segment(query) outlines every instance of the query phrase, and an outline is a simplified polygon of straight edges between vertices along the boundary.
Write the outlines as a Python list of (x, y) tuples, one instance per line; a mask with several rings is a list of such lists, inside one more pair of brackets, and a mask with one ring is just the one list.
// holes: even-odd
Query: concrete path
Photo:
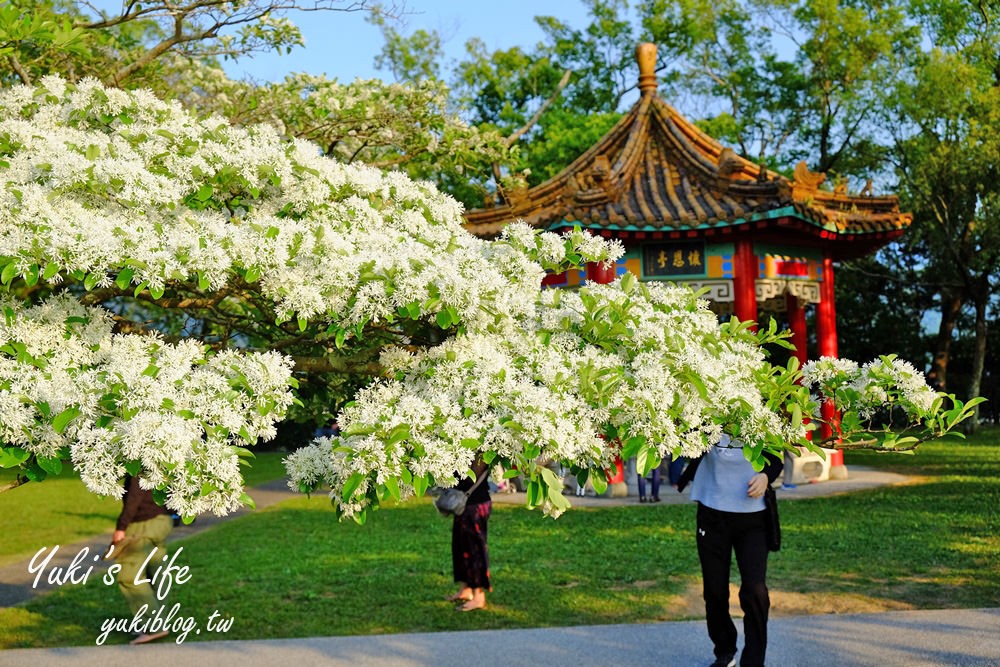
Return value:
[[(779, 501), (813, 498), (817, 497), (837, 495), (891, 485), (907, 483), (911, 478), (903, 475), (857, 466), (849, 466), (848, 479), (776, 487), (776, 493)], [(629, 504), (640, 504), (637, 496), (614, 498), (594, 495), (590, 492), (584, 496), (576, 496), (567, 491), (566, 495), (572, 505), (579, 507), (604, 507)], [(691, 502), (689, 497), (690, 487), (683, 493), (679, 493), (668, 485), (663, 483), (659, 492), (662, 504), (683, 504)], [(509, 493), (497, 492), (492, 494), (493, 502), (525, 505), (525, 494), (521, 492)]]
[[(711, 647), (702, 621), (668, 623), (488, 631), (455, 632), (246, 641), (171, 642), (132, 646), (124, 645), (0, 651), (0, 667), (146, 667), (192, 665), (203, 667), (270, 667), (276, 665), (303, 667), (462, 667), (469, 665), (520, 667), (705, 667), (712, 661)], [(1000, 665), (1000, 609), (916, 611), (775, 618), (769, 624), (768, 664), (777, 667), (992, 667)]]

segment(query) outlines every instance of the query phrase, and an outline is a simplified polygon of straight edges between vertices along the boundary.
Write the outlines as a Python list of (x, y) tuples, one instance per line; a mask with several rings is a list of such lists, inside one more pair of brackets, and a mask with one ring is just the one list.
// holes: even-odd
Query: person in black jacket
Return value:
[[(152, 491), (141, 487), (137, 476), (126, 474), (124, 484), (123, 506), (112, 539), (113, 551), (121, 568), (118, 573), (117, 582), (133, 614), (137, 614), (145, 605), (149, 615), (163, 604), (157, 597), (149, 581), (153, 573), (148, 571), (147, 559), (155, 547), (165, 552), (165, 542), (173, 527), (170, 511), (154, 501)], [(150, 634), (141, 634), (132, 640), (131, 644), (143, 644), (167, 635), (166, 630)], [(149, 563), (159, 564), (159, 558), (154, 556)]]
[(735, 552), (741, 579), (739, 598), (744, 614), (745, 646), (740, 658), (740, 667), (760, 667), (764, 665), (767, 639), (767, 624), (770, 602), (765, 580), (768, 555), (768, 521), (764, 501), (764, 493), (782, 472), (782, 458), (765, 453), (767, 463), (761, 472), (756, 472), (744, 455), (741, 443), (724, 435), (719, 444), (688, 465), (678, 485), (679, 492), (693, 479), (691, 498), (698, 503), (696, 540), (701, 567), (708, 633), (714, 645), (715, 662), (712, 667), (734, 667), (737, 644), (737, 632), (729, 611), (729, 579), (732, 556)]

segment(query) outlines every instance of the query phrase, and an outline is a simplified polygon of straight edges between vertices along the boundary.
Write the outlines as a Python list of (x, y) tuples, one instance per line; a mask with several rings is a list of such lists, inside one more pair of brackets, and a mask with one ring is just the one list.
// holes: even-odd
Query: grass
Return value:
[[(489, 529), (494, 590), (487, 613), (457, 614), (441, 598), (451, 591), (450, 523), (436, 515), (425, 498), (376, 512), (365, 527), (337, 521), (324, 496), (291, 500), (178, 542), (177, 563), (191, 567), (192, 580), (171, 590), (170, 602), (180, 604), (181, 614), (194, 617), (202, 628), (213, 610), (235, 620), (229, 633), (190, 635), (187, 640), (291, 637), (645, 622), (701, 617), (700, 587), (693, 538), (694, 505), (638, 506), (572, 510), (555, 522), (517, 507), (496, 504)], [(782, 503), (784, 547), (770, 559), (769, 581), (776, 614), (866, 609), (1000, 607), (1000, 432), (993, 429), (966, 443), (924, 444), (916, 456), (848, 454), (848, 465), (871, 465), (916, 476), (916, 483), (845, 495)], [(93, 580), (0, 612), (0, 647), (92, 644), (105, 618), (130, 616), (116, 587), (103, 585), (95, 574)], [(127, 638), (113, 632), (108, 643), (120, 643)]]
[[(40, 483), (29, 483), (0, 494), (0, 533), (5, 537), (0, 544), (0, 566), (15, 562), (33, 554), (42, 546), (66, 545), (111, 531), (121, 509), (121, 500), (98, 496), (87, 490), (76, 473), (66, 466), (61, 475), (49, 478)], [(253, 461), (253, 468), (244, 468), (246, 485), (252, 486), (283, 477), (285, 472), (281, 462), (283, 454), (261, 451)], [(14, 477), (13, 470), (0, 470), (0, 485), (12, 481)]]

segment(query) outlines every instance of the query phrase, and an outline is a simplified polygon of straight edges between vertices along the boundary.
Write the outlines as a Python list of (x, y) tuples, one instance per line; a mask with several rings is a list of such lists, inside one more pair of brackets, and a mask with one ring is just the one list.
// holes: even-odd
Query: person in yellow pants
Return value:
[[(138, 477), (126, 474), (122, 510), (118, 518), (112, 541), (120, 569), (117, 578), (118, 585), (134, 616), (146, 605), (148, 615), (166, 602), (158, 599), (150, 581), (153, 573), (146, 571), (160, 562), (156, 556), (149, 558), (154, 548), (165, 551), (165, 542), (173, 527), (173, 520), (169, 511), (155, 502), (151, 490), (141, 488)], [(166, 630), (152, 633), (138, 635), (129, 643), (144, 644), (166, 636)]]

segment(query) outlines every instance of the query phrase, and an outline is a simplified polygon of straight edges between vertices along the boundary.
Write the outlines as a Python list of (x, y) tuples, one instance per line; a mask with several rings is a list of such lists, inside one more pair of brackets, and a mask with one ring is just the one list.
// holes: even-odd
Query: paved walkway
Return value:
[[(711, 647), (702, 621), (668, 623), (488, 631), (478, 631), (246, 641), (168, 642), (135, 647), (126, 645), (0, 651), (0, 667), (175, 667), (179, 665), (198, 665), (202, 667), (268, 667), (279, 665), (338, 667), (463, 667), (471, 665), (518, 667), (706, 667), (711, 661)], [(994, 667), (1000, 665), (1000, 609), (916, 611), (775, 618), (769, 624), (768, 664), (777, 667)]]
[[(849, 474), (847, 479), (778, 487), (776, 491), (779, 501), (802, 499), (836, 495), (885, 486), (906, 483), (911, 479), (907, 476), (858, 466), (849, 466)], [(584, 496), (575, 496), (567, 491), (567, 496), (573, 506), (584, 507), (604, 507), (629, 504), (639, 504), (638, 497), (634, 496), (614, 498), (594, 495), (590, 492)], [(661, 501), (665, 504), (683, 504), (691, 502), (689, 496), (689, 488), (683, 495), (664, 483), (660, 490)], [(523, 505), (526, 501), (524, 492), (506, 493), (497, 492), (492, 494), (492, 501)]]

